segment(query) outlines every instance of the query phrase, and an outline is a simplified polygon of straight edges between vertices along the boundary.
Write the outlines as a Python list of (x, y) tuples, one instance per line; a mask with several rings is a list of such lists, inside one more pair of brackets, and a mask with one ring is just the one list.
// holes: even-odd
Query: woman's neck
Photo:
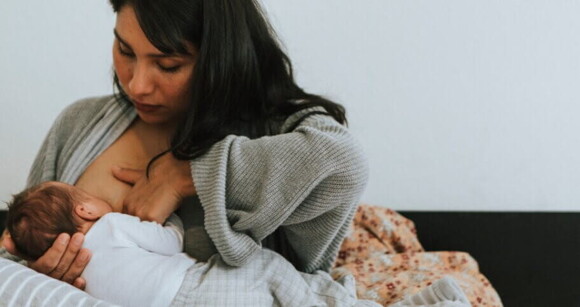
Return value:
[(169, 149), (171, 141), (177, 127), (175, 123), (171, 123), (155, 124), (146, 123), (139, 118), (137, 118), (133, 125), (132, 130), (136, 133), (138, 137), (145, 146), (147, 148), (154, 152), (158, 153)]
[(148, 133), (154, 135), (163, 135), (169, 137), (173, 136), (174, 133), (177, 128), (177, 122), (159, 123), (147, 123), (142, 120), (138, 117), (137, 117), (134, 124)]

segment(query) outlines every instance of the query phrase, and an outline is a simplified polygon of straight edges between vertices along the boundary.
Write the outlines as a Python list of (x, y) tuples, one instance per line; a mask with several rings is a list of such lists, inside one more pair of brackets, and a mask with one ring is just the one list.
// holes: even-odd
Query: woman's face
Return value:
[(116, 37), (113, 48), (114, 67), (121, 86), (135, 107), (139, 117), (145, 122), (151, 124), (170, 124), (175, 123), (187, 108), (191, 95), (191, 88), (196, 52), (195, 48), (189, 43), (188, 48), (191, 55), (171, 54), (164, 54), (151, 44), (140, 27), (133, 8), (127, 5), (120, 10), (117, 15), (115, 30)]

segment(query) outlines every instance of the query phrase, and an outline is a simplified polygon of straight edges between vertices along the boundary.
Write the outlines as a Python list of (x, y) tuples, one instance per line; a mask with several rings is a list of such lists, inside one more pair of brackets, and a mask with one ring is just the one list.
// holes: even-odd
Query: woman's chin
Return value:
[(149, 113), (145, 113), (138, 111), (137, 110), (137, 114), (140, 120), (145, 123), (150, 124), (163, 124), (169, 120), (163, 116)]
[(142, 114), (141, 112), (137, 112), (137, 114), (140, 120), (144, 123), (148, 125), (164, 127), (167, 126), (174, 126), (176, 122), (174, 119), (163, 116), (157, 115), (157, 116), (150, 114)]

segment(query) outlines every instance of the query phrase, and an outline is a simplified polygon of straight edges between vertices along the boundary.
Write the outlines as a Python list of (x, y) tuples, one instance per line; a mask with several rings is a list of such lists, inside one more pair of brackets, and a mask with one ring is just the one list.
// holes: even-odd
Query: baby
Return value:
[(84, 246), (94, 252), (92, 258), (82, 274), (86, 281), (86, 291), (95, 297), (124, 306), (169, 306), (179, 289), (189, 267), (195, 264), (195, 260), (182, 253), (183, 231), (178, 218), (174, 216), (163, 226), (154, 222), (141, 222), (137, 217), (113, 212), (112, 207), (108, 203), (73, 186), (58, 182), (47, 182), (31, 188), (15, 196), (9, 207), (7, 222), (7, 228), (17, 249), (25, 258), (36, 259), (45, 253), (60, 233), (72, 234), (79, 232), (86, 234)]
[(333, 280), (326, 273), (306, 274), (297, 272), (291, 264), (281, 256), (263, 248), (248, 265), (235, 268), (226, 265), (217, 254), (204, 263), (199, 262), (182, 252), (183, 236), (183, 227), (178, 217), (173, 214), (163, 226), (154, 222), (145, 222), (134, 216), (112, 212), (112, 208), (108, 203), (73, 186), (58, 182), (47, 182), (28, 189), (15, 196), (9, 207), (7, 228), (17, 249), (26, 257), (35, 259), (44, 254), (59, 234), (65, 232), (71, 235), (77, 232), (85, 233), (84, 247), (90, 249), (93, 255), (82, 276), (86, 281), (86, 291), (94, 297), (123, 306), (162, 306), (179, 305), (179, 297), (192, 296), (204, 306), (219, 306), (234, 302), (241, 306), (270, 306), (280, 304), (286, 306), (379, 306), (369, 301), (358, 301), (352, 292)]

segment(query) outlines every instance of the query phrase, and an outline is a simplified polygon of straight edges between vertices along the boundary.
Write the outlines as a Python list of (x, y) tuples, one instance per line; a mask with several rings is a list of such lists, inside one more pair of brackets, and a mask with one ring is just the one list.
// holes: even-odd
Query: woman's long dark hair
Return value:
[[(345, 111), (342, 106), (319, 96), (307, 93), (295, 83), (291, 63), (287, 55), (281, 49), (275, 34), (256, 0), (109, 0), (117, 13), (125, 4), (132, 6), (142, 29), (146, 36), (155, 47), (165, 53), (187, 53), (185, 41), (192, 43), (198, 50), (192, 86), (193, 93), (187, 114), (179, 125), (171, 141), (171, 151), (176, 158), (184, 160), (193, 159), (206, 153), (211, 146), (229, 134), (245, 135), (251, 139), (274, 133), (273, 127), (298, 110), (321, 105), (327, 113), (342, 124), (346, 124)], [(114, 81), (120, 97), (127, 99), (115, 74)]]

